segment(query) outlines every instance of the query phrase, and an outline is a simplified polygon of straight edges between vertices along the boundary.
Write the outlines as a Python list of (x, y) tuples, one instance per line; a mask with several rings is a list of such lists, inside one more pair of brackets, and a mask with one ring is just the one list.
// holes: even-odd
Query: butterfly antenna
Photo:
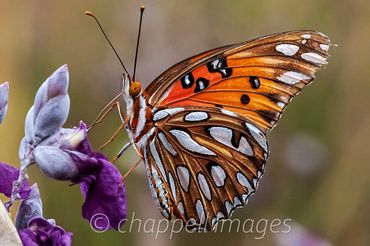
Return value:
[(136, 49), (135, 55), (134, 68), (133, 77), (133, 81), (135, 81), (136, 70), (138, 54), (140, 38), (141, 34), (141, 30), (142, 24), (143, 13), (145, 9), (144, 5), (143, 7), (142, 5), (140, 8), (140, 18), (138, 34), (137, 38)]
[(129, 74), (122, 60), (118, 54), (116, 50), (108, 37), (105, 32), (102, 26), (97, 18), (93, 13), (89, 11), (85, 11), (84, 14), (85, 14), (92, 17), (97, 23), (101, 31), (105, 38), (108, 42), (110, 46), (113, 50), (115, 54), (122, 66), (124, 70), (127, 74)]

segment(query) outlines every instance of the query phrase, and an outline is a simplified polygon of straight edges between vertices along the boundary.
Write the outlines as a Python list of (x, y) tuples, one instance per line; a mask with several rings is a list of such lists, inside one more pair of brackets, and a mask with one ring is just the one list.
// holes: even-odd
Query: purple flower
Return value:
[(73, 234), (64, 230), (64, 229), (57, 225), (53, 219), (47, 220), (43, 218), (42, 205), (40, 194), (36, 183), (31, 187), (31, 191), (27, 199), (22, 200), (20, 205), (18, 211), (16, 218), (15, 225), (19, 232), (20, 237), (24, 246), (30, 246), (43, 245), (64, 246), (68, 246), (72, 244), (72, 238)]
[(19, 233), (21, 239), (24, 246), (46, 246), (50, 245), (57, 246), (67, 246), (72, 245), (72, 239), (73, 233), (67, 232), (62, 228), (51, 223), (47, 220), (43, 218), (35, 218), (30, 221), (27, 229), (20, 230)]
[(36, 163), (45, 174), (55, 179), (68, 180), (76, 184), (80, 184), (81, 191), (85, 199), (82, 209), (82, 214), (84, 218), (90, 221), (95, 215), (102, 214), (109, 219), (104, 224), (96, 225), (95, 229), (104, 228), (104, 230), (112, 228), (118, 230), (125, 220), (127, 213), (126, 195), (125, 188), (121, 175), (117, 168), (107, 160), (105, 156), (97, 152), (93, 152), (87, 137), (86, 125), (81, 122), (80, 127), (73, 129), (62, 129), (64, 134), (60, 133), (49, 142), (46, 138), (47, 144), (41, 142), (33, 151), (33, 153)]
[[(97, 214), (104, 214), (108, 220), (106, 225), (103, 225), (104, 230), (111, 228), (118, 230), (125, 220), (126, 216), (126, 198), (125, 187), (121, 175), (115, 166), (107, 160), (105, 156), (99, 153), (93, 152), (87, 138), (87, 132), (85, 123), (81, 123), (79, 128), (61, 128), (68, 116), (70, 104), (68, 93), (68, 84), (69, 78), (67, 65), (64, 65), (53, 73), (41, 86), (36, 95), (35, 100), (26, 117), (25, 128), (25, 136), (20, 144), (19, 155), (21, 163), (21, 175), (24, 169), (34, 163), (48, 176), (54, 179), (70, 181), (75, 184), (80, 184), (82, 193), (85, 199), (82, 209), (82, 214), (84, 218), (90, 220)], [(23, 180), (22, 176), (18, 181)]]
[[(28, 182), (24, 181), (19, 189), (21, 202), (16, 217), (15, 225), (19, 232), (23, 245), (28, 246), (46, 245), (65, 246), (71, 245), (71, 238), (73, 234), (65, 231), (60, 227), (55, 225), (55, 221), (42, 218), (42, 204), (37, 184), (32, 185), (32, 187), (28, 187)], [(12, 185), (15, 180), (17, 180), (19, 173), (18, 169), (0, 162), (0, 193), (2, 193), (9, 197), (12, 193)]]
[[(13, 192), (13, 182), (17, 180), (19, 175), (19, 170), (16, 168), (0, 162), (0, 193), (1, 193), (10, 198)], [(29, 196), (30, 190), (27, 179), (26, 181), (25, 179), (19, 189), (18, 195), (20, 199), (24, 199)]]
[(1, 124), (3, 120), (7, 111), (8, 105), (8, 99), (9, 87), (8, 82), (3, 82), (5, 83), (0, 84), (0, 122)]
[(32, 185), (31, 190), (27, 198), (21, 200), (21, 202), (16, 216), (15, 225), (18, 231), (19, 230), (28, 228), (28, 224), (33, 218), (42, 217), (43, 215), (42, 202), (37, 184), (36, 183)]

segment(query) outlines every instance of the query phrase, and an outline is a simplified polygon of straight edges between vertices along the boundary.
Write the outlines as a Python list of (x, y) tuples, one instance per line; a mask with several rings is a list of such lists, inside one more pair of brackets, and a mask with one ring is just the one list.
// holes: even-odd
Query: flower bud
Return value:
[(7, 111), (8, 105), (8, 99), (9, 87), (8, 82), (4, 82), (6, 83), (0, 84), (0, 122), (1, 124), (3, 120)]
[(34, 218), (39, 217), (43, 217), (43, 214), (42, 203), (39, 191), (37, 184), (33, 184), (31, 187), (31, 191), (27, 199), (21, 201), (18, 211), (16, 216), (15, 225), (18, 230), (24, 229), (28, 227), (28, 223)]
[(34, 113), (34, 106), (32, 106), (29, 110), (26, 117), (25, 124), (25, 136), (26, 140), (30, 143), (33, 142), (34, 138), (34, 117), (33, 119)]
[(40, 169), (48, 176), (55, 179), (62, 180), (70, 180), (74, 178), (78, 175), (78, 168), (69, 154), (61, 149), (55, 146), (38, 146), (33, 150), (33, 154), (36, 162)]
[[(70, 105), (70, 100), (67, 91), (68, 89), (69, 77), (67, 65), (64, 65), (56, 70), (40, 87), (35, 97), (33, 108), (33, 115), (29, 113), (26, 119), (26, 136), (33, 134), (36, 139), (36, 143), (47, 137), (57, 131), (65, 122), (68, 116)], [(33, 126), (30, 126), (31, 122)]]

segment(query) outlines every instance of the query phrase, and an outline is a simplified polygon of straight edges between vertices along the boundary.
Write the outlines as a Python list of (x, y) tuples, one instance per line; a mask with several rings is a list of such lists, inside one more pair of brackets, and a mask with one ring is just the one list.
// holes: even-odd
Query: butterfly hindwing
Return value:
[(220, 107), (238, 114), (251, 120), (254, 124), (265, 132), (271, 129), (279, 119), (282, 111), (292, 98), (296, 94), (313, 79), (318, 68), (326, 64), (330, 40), (323, 34), (311, 31), (297, 31), (279, 34), (261, 38), (240, 44), (222, 47), (187, 60), (170, 69), (153, 82), (146, 91), (150, 95), (149, 102), (154, 107), (186, 107), (191, 106)]
[(254, 193), (259, 179), (263, 172), (268, 153), (267, 141), (263, 132), (253, 126), (252, 122), (242, 119), (232, 112), (221, 109), (205, 107), (190, 107), (186, 108), (158, 109), (154, 114), (157, 127), (155, 136), (143, 151), (150, 181), (152, 185), (153, 196), (158, 202), (164, 216), (168, 218), (176, 217), (183, 220), (190, 227), (198, 226), (212, 229), (217, 220), (230, 217), (235, 208), (244, 206), (249, 196)]

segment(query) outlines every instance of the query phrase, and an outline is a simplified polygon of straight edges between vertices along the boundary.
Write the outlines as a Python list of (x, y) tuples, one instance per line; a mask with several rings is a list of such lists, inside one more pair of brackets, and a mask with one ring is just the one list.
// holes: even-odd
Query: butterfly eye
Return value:
[(130, 96), (135, 97), (141, 92), (141, 83), (137, 81), (135, 81), (131, 83), (130, 86), (129, 92)]

